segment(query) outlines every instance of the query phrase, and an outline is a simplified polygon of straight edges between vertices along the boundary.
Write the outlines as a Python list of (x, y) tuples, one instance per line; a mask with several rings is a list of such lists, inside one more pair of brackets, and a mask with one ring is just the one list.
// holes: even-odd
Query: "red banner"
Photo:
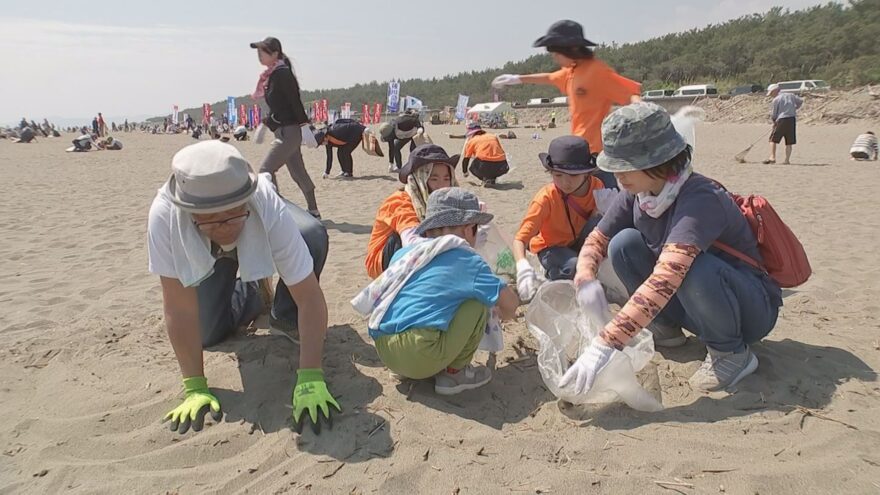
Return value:
[(322, 99), (321, 102), (321, 114), (322, 118), (321, 121), (326, 122), (330, 119), (329, 118), (328, 103), (326, 99)]
[(375, 106), (373, 122), (377, 124), (381, 122), (382, 104), (380, 103), (376, 103)]
[(253, 111), (254, 119), (253, 126), (256, 127), (260, 125), (261, 123), (262, 118), (261, 113), (261, 108), (258, 104), (254, 104), (253, 107)]
[(370, 125), (371, 121), (369, 109), (369, 105), (365, 103), (364, 105), (363, 103), (362, 114), (362, 124), (366, 125)]

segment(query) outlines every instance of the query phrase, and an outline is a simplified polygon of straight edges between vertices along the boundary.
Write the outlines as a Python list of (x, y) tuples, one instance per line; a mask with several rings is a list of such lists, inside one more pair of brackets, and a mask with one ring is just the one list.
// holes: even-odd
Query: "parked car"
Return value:
[(658, 99), (663, 98), (670, 97), (674, 94), (674, 90), (668, 89), (663, 89), (659, 90), (652, 90), (646, 91), (642, 93), (642, 98), (646, 100)]
[(528, 101), (527, 105), (535, 105), (548, 104), (552, 102), (553, 101), (549, 98), (533, 98)]
[(729, 96), (735, 96), (739, 95), (757, 93), (761, 93), (765, 91), (764, 86), (757, 84), (752, 84), (748, 85), (733, 87), (729, 92)]
[(825, 80), (797, 80), (795, 81), (791, 81), (779, 82), (780, 92), (787, 93), (825, 92), (830, 91), (830, 86)]
[(718, 93), (717, 89), (714, 85), (708, 84), (702, 84), (700, 85), (689, 85), (680, 87), (673, 93), (672, 97), (700, 96), (717, 95)]

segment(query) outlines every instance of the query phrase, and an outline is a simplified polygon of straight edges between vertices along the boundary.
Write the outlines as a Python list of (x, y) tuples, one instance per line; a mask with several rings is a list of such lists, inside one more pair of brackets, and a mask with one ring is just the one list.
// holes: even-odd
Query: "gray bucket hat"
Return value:
[(637, 102), (619, 108), (605, 118), (602, 124), (602, 134), (604, 150), (597, 157), (597, 164), (600, 169), (607, 172), (623, 172), (649, 169), (664, 163), (681, 153), (687, 146), (685, 139), (675, 129), (666, 110), (656, 104), (647, 102)]
[(257, 189), (257, 176), (252, 170), (249, 164), (235, 147), (215, 140), (210, 140), (187, 146), (176, 153), (172, 160), (172, 174), (167, 183), (168, 193), (172, 202), (185, 211), (192, 213), (215, 213), (231, 209), (246, 203)]
[(474, 224), (483, 225), (492, 221), (494, 215), (480, 211), (479, 198), (471, 192), (458, 187), (450, 187), (434, 191), (428, 198), (425, 218), (416, 229), (417, 234), (421, 235), (428, 230), (440, 228)]

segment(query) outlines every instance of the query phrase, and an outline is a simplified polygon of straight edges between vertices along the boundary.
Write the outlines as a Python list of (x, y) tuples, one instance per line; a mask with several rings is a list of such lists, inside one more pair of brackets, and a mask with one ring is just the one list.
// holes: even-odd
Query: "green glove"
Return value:
[(216, 397), (208, 390), (206, 377), (198, 376), (183, 379), (185, 398), (182, 404), (167, 413), (163, 421), (171, 420), (170, 430), (185, 434), (192, 425), (193, 431), (201, 431), (204, 424), (204, 418), (209, 408), (212, 412), (212, 416), (215, 421), (220, 421), (222, 414), (220, 404)]
[(323, 371), (317, 367), (310, 369), (301, 369), (297, 370), (298, 380), (294, 389), (292, 399), (294, 428), (298, 433), (302, 433), (303, 426), (307, 418), (303, 413), (307, 408), (311, 422), (311, 427), (315, 434), (319, 434), (321, 430), (321, 425), (319, 421), (318, 408), (323, 412), (323, 419), (332, 429), (332, 418), (328, 404), (334, 406), (339, 413), (341, 408), (329, 392), (324, 379)]

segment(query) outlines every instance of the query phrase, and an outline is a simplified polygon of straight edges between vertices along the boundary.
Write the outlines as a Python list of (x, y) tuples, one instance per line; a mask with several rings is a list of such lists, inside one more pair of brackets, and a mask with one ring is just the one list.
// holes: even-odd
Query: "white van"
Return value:
[(714, 95), (718, 94), (717, 88), (713, 85), (709, 84), (702, 84), (700, 85), (689, 85), (680, 87), (673, 93), (672, 97), (690, 97)]
[(788, 81), (776, 83), (779, 85), (781, 93), (794, 93), (817, 92), (826, 92), (830, 89), (830, 85), (823, 80), (798, 80), (796, 81)]
[(528, 101), (527, 105), (536, 105), (547, 104), (551, 103), (551, 99), (549, 98), (533, 98)]
[(660, 89), (662, 90), (649, 90), (642, 93), (642, 98), (647, 100), (664, 98), (673, 96), (674, 90), (666, 90)]

